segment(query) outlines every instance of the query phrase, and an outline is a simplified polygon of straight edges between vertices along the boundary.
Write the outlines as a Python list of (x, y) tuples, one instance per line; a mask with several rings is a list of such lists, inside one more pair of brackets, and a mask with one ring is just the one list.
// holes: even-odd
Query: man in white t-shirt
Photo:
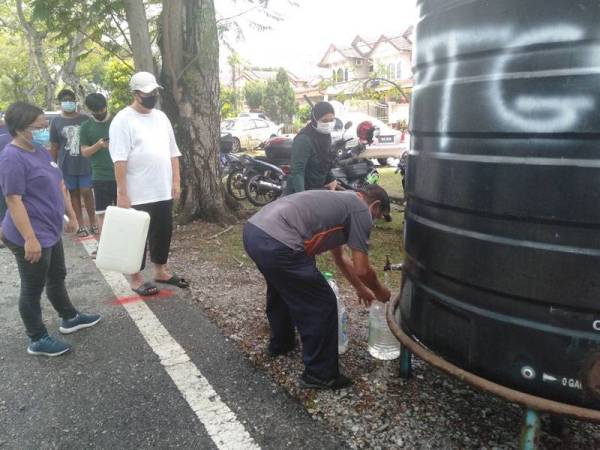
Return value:
[[(154, 281), (184, 288), (190, 286), (186, 280), (168, 271), (167, 266), (173, 227), (172, 213), (173, 199), (177, 200), (180, 195), (179, 150), (176, 143), (172, 126), (166, 115), (161, 111), (154, 109), (158, 96), (158, 91), (163, 88), (158, 85), (154, 76), (147, 72), (138, 72), (131, 77), (130, 86), (133, 96), (133, 103), (121, 111), (114, 117), (109, 130), (109, 150), (114, 163), (117, 186), (117, 206), (124, 208), (132, 208), (148, 212), (151, 218), (148, 239), (150, 257), (154, 267)], [(145, 282), (141, 271), (130, 277), (130, 285), (135, 292), (143, 296), (155, 295), (160, 291), (153, 282)], [(146, 254), (144, 254), (141, 270), (145, 267)]]

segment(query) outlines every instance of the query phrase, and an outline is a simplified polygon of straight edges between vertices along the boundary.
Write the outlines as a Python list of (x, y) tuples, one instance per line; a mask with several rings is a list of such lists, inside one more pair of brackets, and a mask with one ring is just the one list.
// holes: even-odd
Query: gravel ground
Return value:
[[(425, 449), (493, 449), (518, 448), (523, 409), (487, 394), (476, 391), (464, 384), (437, 372), (419, 360), (414, 361), (413, 379), (405, 381), (398, 377), (398, 361), (385, 362), (374, 360), (367, 351), (368, 311), (357, 302), (351, 292), (342, 288), (342, 293), (349, 315), (350, 348), (341, 358), (342, 369), (356, 381), (352, 388), (338, 392), (321, 392), (300, 389), (297, 380), (303, 368), (299, 351), (276, 359), (268, 358), (264, 352), (268, 340), (269, 330), (264, 311), (264, 286), (262, 277), (249, 258), (236, 259), (227, 263), (215, 262), (215, 255), (203, 248), (202, 239), (212, 235), (220, 230), (204, 223), (178, 227), (171, 258), (173, 268), (191, 280), (190, 294), (231, 340), (235, 341), (253, 363), (265, 370), (294, 397), (300, 401), (314, 418), (324, 423), (344, 439), (351, 448), (362, 449), (414, 448)], [(541, 449), (587, 449), (600, 448), (600, 427), (567, 419), (565, 428), (561, 436), (544, 432), (541, 437)], [(549, 429), (548, 419), (544, 418), (543, 428)], [(217, 239), (228, 239), (225, 234)]]

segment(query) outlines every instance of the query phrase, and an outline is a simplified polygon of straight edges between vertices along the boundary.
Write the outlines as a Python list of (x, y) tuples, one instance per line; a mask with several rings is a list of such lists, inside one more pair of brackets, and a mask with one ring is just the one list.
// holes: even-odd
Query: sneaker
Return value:
[(326, 381), (317, 378), (313, 376), (306, 373), (303, 373), (299, 381), (301, 387), (307, 389), (335, 390), (343, 389), (352, 385), (353, 381), (349, 378), (342, 374), (340, 374), (336, 377)]
[(101, 316), (97, 314), (86, 314), (78, 313), (74, 318), (70, 319), (63, 319), (59, 328), (59, 331), (64, 334), (69, 334), (75, 332), (79, 330), (93, 326), (101, 320)]
[(31, 341), (27, 349), (27, 353), (32, 355), (59, 356), (71, 350), (72, 347), (68, 344), (61, 341), (51, 336), (47, 335), (36, 341)]
[(76, 236), (80, 238), (84, 238), (89, 236), (89, 233), (86, 227), (82, 226), (76, 231)]
[(90, 229), (91, 233), (95, 235), (99, 235), (99, 227), (96, 225), (94, 225), (90, 227)]

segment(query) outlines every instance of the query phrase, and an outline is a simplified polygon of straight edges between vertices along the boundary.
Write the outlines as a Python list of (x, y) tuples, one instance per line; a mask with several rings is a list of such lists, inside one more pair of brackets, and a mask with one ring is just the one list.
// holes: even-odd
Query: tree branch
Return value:
[(228, 22), (245, 15), (255, 10), (260, 9), (264, 9), (264, 5), (256, 5), (251, 8), (247, 10), (240, 13), (234, 15), (230, 17), (222, 18), (216, 21), (217, 25), (223, 22)]

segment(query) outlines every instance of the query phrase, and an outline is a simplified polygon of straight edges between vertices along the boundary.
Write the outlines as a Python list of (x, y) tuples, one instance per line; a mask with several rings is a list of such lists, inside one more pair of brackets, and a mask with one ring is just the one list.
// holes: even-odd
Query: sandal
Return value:
[(90, 229), (92, 234), (97, 235), (99, 234), (99, 229), (97, 225), (92, 225)]
[(146, 282), (137, 288), (132, 288), (133, 291), (138, 295), (147, 297), (148, 296), (152, 296), (158, 294), (160, 291), (157, 286), (150, 282)]
[(172, 285), (181, 288), (189, 288), (190, 285), (188, 281), (185, 279), (176, 275), (173, 275), (170, 279), (166, 280), (161, 280), (155, 279), (155, 281), (159, 283)]
[(89, 235), (89, 233), (87, 229), (83, 226), (81, 226), (76, 232), (76, 236), (82, 238), (88, 237)]

